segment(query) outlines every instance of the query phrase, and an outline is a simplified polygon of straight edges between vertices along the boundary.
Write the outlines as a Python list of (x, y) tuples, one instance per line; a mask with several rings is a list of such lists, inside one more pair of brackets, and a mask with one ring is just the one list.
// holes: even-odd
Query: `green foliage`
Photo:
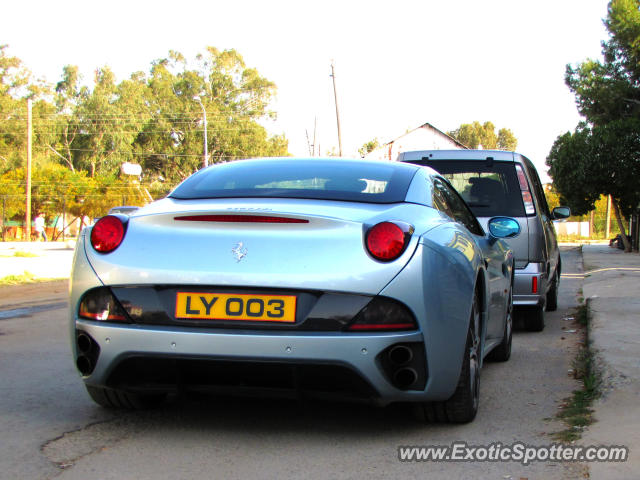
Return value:
[(28, 283), (32, 283), (37, 281), (37, 277), (33, 274), (25, 270), (23, 274), (14, 274), (0, 277), (0, 285), (4, 286), (5, 285), (14, 285)]
[(24, 258), (32, 258), (40, 256), (31, 252), (21, 251), (16, 251), (15, 253), (14, 251), (13, 257)]
[(379, 140), (376, 138), (367, 142), (361, 147), (357, 150), (362, 158), (364, 158), (367, 154), (376, 149), (380, 146)]
[(16, 97), (28, 82), (29, 75), (23, 68), (20, 60), (7, 54), (7, 45), (0, 45), (0, 122), (2, 134), (0, 136), (0, 173), (8, 169), (13, 168), (19, 164), (20, 160), (19, 150), (24, 146), (26, 139), (24, 132), (24, 126), (20, 116), (26, 112), (26, 107), (19, 102)]
[(27, 271), (22, 274), (16, 274), (5, 276), (0, 278), (0, 286), (15, 285), (29, 283), (50, 282), (56, 280), (61, 280), (63, 279), (45, 278), (38, 277)]
[(586, 125), (582, 125), (573, 133), (568, 132), (558, 137), (552, 147), (546, 162), (549, 167), (549, 174), (553, 179), (554, 190), (560, 195), (560, 204), (568, 205), (574, 215), (584, 215), (593, 209), (595, 202), (602, 193), (598, 181), (599, 179), (591, 174), (591, 169), (596, 166), (595, 159), (592, 154), (589, 142), (591, 131)]
[(482, 125), (477, 120), (470, 124), (462, 124), (458, 129), (448, 132), (448, 135), (470, 148), (475, 149), (480, 147), (484, 149), (492, 149), (514, 151), (517, 146), (517, 139), (511, 130), (505, 128), (501, 129), (496, 134), (495, 127), (492, 122), (486, 122)]
[(496, 148), (500, 150), (511, 151), (515, 151), (517, 147), (517, 139), (513, 133), (510, 129), (503, 128), (499, 130), (498, 135)]
[[(138, 181), (125, 177), (120, 179), (109, 176), (100, 176), (90, 177), (84, 172), (72, 171), (59, 164), (50, 163), (41, 167), (37, 166), (32, 172), (32, 215), (43, 212), (49, 222), (63, 211), (75, 217), (87, 216), (94, 218), (105, 215), (110, 208), (116, 205), (144, 205), (148, 200), (148, 196)], [(0, 175), (0, 199), (4, 199), (6, 208), (5, 218), (21, 221), (24, 219), (25, 209), (24, 197), (25, 171), (22, 167)]]
[(607, 17), (605, 24), (609, 32), (609, 40), (603, 43), (603, 51), (604, 61), (590, 60), (576, 66), (567, 65), (565, 80), (570, 89), (575, 93), (578, 110), (592, 123), (598, 125), (624, 118), (638, 117), (640, 113), (640, 44), (640, 0), (612, 0), (609, 4)]
[(549, 175), (554, 179), (554, 186), (561, 198), (561, 203), (566, 202), (572, 209), (574, 215), (584, 215), (595, 208), (595, 203), (602, 194), (612, 196), (614, 201), (620, 208), (623, 215), (628, 215), (636, 210), (640, 204), (640, 191), (637, 187), (637, 179), (640, 175), (640, 120), (629, 118), (611, 122), (601, 126), (589, 127), (583, 123), (574, 133), (567, 133), (558, 137), (554, 143), (546, 162), (550, 166)]
[[(103, 215), (110, 207), (123, 204), (140, 205), (149, 200), (149, 192), (156, 198), (166, 195), (175, 185), (201, 167), (204, 135), (203, 113), (199, 98), (206, 112), (209, 163), (223, 162), (238, 158), (288, 155), (288, 141), (283, 135), (270, 137), (261, 123), (276, 116), (268, 108), (276, 89), (275, 84), (247, 66), (238, 52), (210, 47), (191, 64), (178, 52), (170, 51), (167, 57), (152, 62), (149, 73), (137, 72), (119, 83), (108, 67), (97, 68), (92, 86), (84, 86), (77, 66), (65, 65), (59, 82), (52, 88), (34, 81), (19, 59), (8, 54), (6, 46), (0, 45), (0, 193), (7, 205), (6, 217), (20, 219), (24, 214), (24, 207), (27, 111), (25, 98), (33, 98), (33, 212), (44, 211), (48, 219), (65, 209), (73, 215), (95, 217)], [(119, 173), (124, 161), (142, 165), (143, 175), (139, 180)]]
[(637, 211), (640, 204), (640, 191), (635, 180), (640, 171), (640, 74), (640, 0), (610, 0), (606, 24), (610, 39), (602, 44), (604, 61), (589, 60), (577, 66), (567, 65), (565, 80), (570, 89), (574, 92), (579, 112), (586, 117), (589, 125), (580, 125), (573, 134), (569, 133), (559, 137), (554, 144), (547, 161), (551, 167), (550, 174), (559, 193), (577, 213), (584, 213), (593, 209), (595, 200), (602, 194), (612, 194), (614, 211), (625, 243), (625, 249), (629, 250), (621, 216)]
[(567, 442), (580, 439), (582, 428), (589, 425), (593, 422), (593, 415), (592, 404), (601, 394), (601, 374), (595, 359), (595, 353), (591, 345), (590, 334), (591, 330), (587, 305), (582, 304), (576, 310), (575, 314), (576, 322), (584, 327), (585, 339), (583, 344), (572, 363), (573, 377), (582, 383), (581, 388), (572, 392), (572, 396), (565, 400), (557, 416), (564, 421), (568, 428), (553, 435), (555, 439)]

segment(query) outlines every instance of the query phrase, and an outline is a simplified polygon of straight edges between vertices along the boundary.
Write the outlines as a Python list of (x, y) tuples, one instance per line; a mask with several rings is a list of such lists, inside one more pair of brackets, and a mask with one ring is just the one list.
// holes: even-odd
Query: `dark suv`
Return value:
[(516, 263), (514, 282), (514, 303), (524, 314), (526, 329), (540, 332), (544, 327), (544, 309), (551, 311), (557, 308), (558, 290), (562, 265), (552, 220), (567, 218), (570, 214), (569, 207), (557, 207), (550, 213), (538, 174), (532, 162), (522, 155), (512, 152), (484, 150), (430, 150), (399, 153), (398, 160), (431, 167), (447, 178), (462, 196), (485, 229), (490, 218), (498, 216), (514, 217), (520, 224), (521, 234), (507, 240), (514, 252)]

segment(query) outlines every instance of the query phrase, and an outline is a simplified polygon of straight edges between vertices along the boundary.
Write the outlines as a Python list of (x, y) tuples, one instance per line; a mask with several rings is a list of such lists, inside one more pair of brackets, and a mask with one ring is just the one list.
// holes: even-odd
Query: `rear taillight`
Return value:
[(402, 330), (412, 330), (417, 328), (417, 324), (413, 315), (406, 306), (394, 300), (383, 297), (375, 297), (355, 318), (353, 322), (346, 328), (351, 331), (379, 331)]
[(92, 229), (90, 239), (92, 246), (97, 252), (104, 253), (108, 253), (114, 251), (122, 242), (125, 232), (125, 222), (120, 217), (113, 215), (108, 215), (98, 220)]
[(521, 192), (526, 214), (529, 215), (535, 214), (535, 207), (533, 202), (533, 198), (529, 188), (528, 182), (521, 166), (517, 164), (515, 166), (518, 180)]
[(80, 303), (78, 314), (80, 318), (99, 321), (116, 322), (128, 322), (128, 318), (125, 312), (118, 302), (114, 297), (109, 289), (105, 287), (101, 287), (88, 291), (83, 297)]
[(391, 261), (396, 259), (405, 251), (415, 227), (402, 222), (382, 222), (375, 225), (368, 230), (365, 236), (365, 241), (366, 247), (371, 256), (380, 261)]

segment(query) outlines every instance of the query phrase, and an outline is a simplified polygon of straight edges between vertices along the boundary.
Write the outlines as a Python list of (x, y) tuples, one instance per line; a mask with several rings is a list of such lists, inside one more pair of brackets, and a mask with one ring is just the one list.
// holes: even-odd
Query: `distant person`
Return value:
[(45, 218), (43, 213), (40, 213), (35, 219), (34, 221), (36, 233), (37, 233), (38, 237), (42, 238), (43, 241), (47, 242), (48, 240), (46, 233), (45, 224)]

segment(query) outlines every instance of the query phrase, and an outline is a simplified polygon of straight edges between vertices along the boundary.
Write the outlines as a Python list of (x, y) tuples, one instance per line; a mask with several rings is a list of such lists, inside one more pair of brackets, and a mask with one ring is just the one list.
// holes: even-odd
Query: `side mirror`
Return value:
[(551, 217), (552, 217), (552, 220), (558, 220), (565, 219), (571, 216), (571, 211), (569, 207), (561, 206), (553, 209)]
[(497, 238), (512, 238), (517, 236), (521, 232), (520, 224), (515, 219), (508, 217), (494, 217), (488, 221), (488, 228), (491, 235)]

